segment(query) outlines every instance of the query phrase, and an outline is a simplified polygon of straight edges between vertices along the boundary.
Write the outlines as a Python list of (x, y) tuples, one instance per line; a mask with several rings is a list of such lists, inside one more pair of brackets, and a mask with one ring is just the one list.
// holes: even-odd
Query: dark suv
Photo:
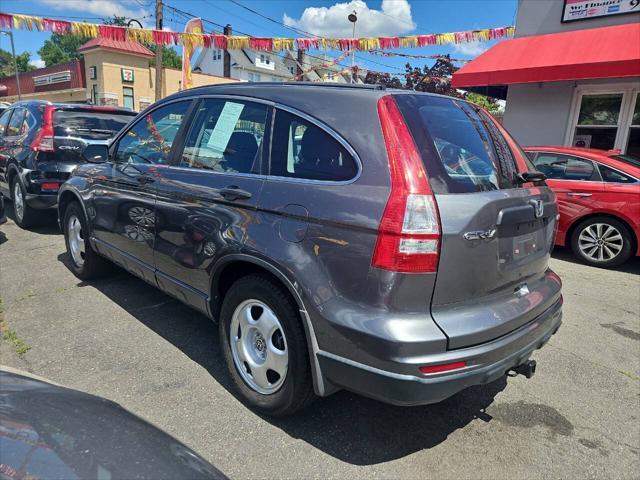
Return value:
[(0, 115), (0, 188), (13, 200), (15, 222), (24, 229), (37, 223), (43, 210), (55, 211), (58, 189), (77, 165), (84, 161), (83, 152), (88, 144), (105, 144), (137, 114), (129, 110), (100, 107), (81, 104), (54, 104), (43, 101), (25, 101), (13, 104)]
[(490, 382), (513, 370), (531, 377), (536, 365), (529, 359), (561, 326), (561, 279), (547, 267), (557, 220), (556, 200), (541, 174), (530, 171), (525, 155), (499, 124), (478, 106), (454, 98), (369, 87), (263, 83), (202, 87), (172, 95), (147, 109), (114, 139), (109, 148), (95, 146), (88, 155), (92, 164), (82, 165), (60, 190), (58, 209), (73, 270), (81, 280), (102, 273), (106, 258), (219, 322), (221, 350), (241, 397), (254, 408), (269, 414), (287, 414), (307, 404), (315, 395), (326, 396), (342, 388), (398, 405), (435, 403), (469, 386)]

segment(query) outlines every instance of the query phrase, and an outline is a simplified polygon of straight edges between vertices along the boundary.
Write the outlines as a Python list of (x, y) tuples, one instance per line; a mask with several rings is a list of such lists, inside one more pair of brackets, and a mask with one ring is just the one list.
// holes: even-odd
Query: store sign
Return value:
[(564, 5), (562, 22), (568, 22), (578, 20), (582, 20), (599, 17), (629, 13), (633, 13), (640, 12), (640, 0), (564, 0)]
[(122, 68), (121, 71), (122, 81), (129, 82), (133, 82), (134, 80), (134, 71), (131, 69), (126, 69)]

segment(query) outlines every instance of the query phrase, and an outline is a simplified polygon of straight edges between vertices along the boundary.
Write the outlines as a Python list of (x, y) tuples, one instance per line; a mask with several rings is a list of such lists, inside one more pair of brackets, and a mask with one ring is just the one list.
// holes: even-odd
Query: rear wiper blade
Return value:
[(110, 134), (115, 133), (115, 131), (106, 129), (102, 129), (84, 128), (76, 128), (77, 131), (86, 131), (90, 132), (101, 133)]

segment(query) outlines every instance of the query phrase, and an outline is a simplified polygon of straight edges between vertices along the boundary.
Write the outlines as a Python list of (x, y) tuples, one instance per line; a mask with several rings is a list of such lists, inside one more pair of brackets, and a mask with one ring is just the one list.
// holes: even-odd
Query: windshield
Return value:
[(54, 135), (60, 137), (64, 137), (68, 136), (89, 139), (110, 139), (135, 117), (135, 113), (128, 114), (125, 112), (113, 112), (93, 110), (56, 110), (53, 117), (54, 129)]
[(396, 95), (396, 100), (423, 158), (432, 188), (437, 193), (464, 193), (511, 188), (517, 186), (516, 176), (517, 169), (514, 157), (506, 141), (487, 113), (471, 104), (456, 99), (424, 95)]
[(628, 155), (617, 155), (610, 157), (617, 160), (631, 165), (640, 168), (640, 158), (630, 155), (626, 154)]

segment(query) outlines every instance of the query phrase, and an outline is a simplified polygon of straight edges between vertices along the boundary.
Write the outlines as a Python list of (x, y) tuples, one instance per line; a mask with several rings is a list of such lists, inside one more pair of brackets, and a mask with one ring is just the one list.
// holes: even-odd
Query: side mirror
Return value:
[(527, 171), (519, 175), (521, 182), (519, 183), (537, 182), (541, 182), (547, 179), (544, 173), (537, 171)]
[(83, 152), (83, 156), (86, 161), (90, 163), (103, 163), (108, 161), (108, 146), (103, 144), (90, 144), (86, 146)]

